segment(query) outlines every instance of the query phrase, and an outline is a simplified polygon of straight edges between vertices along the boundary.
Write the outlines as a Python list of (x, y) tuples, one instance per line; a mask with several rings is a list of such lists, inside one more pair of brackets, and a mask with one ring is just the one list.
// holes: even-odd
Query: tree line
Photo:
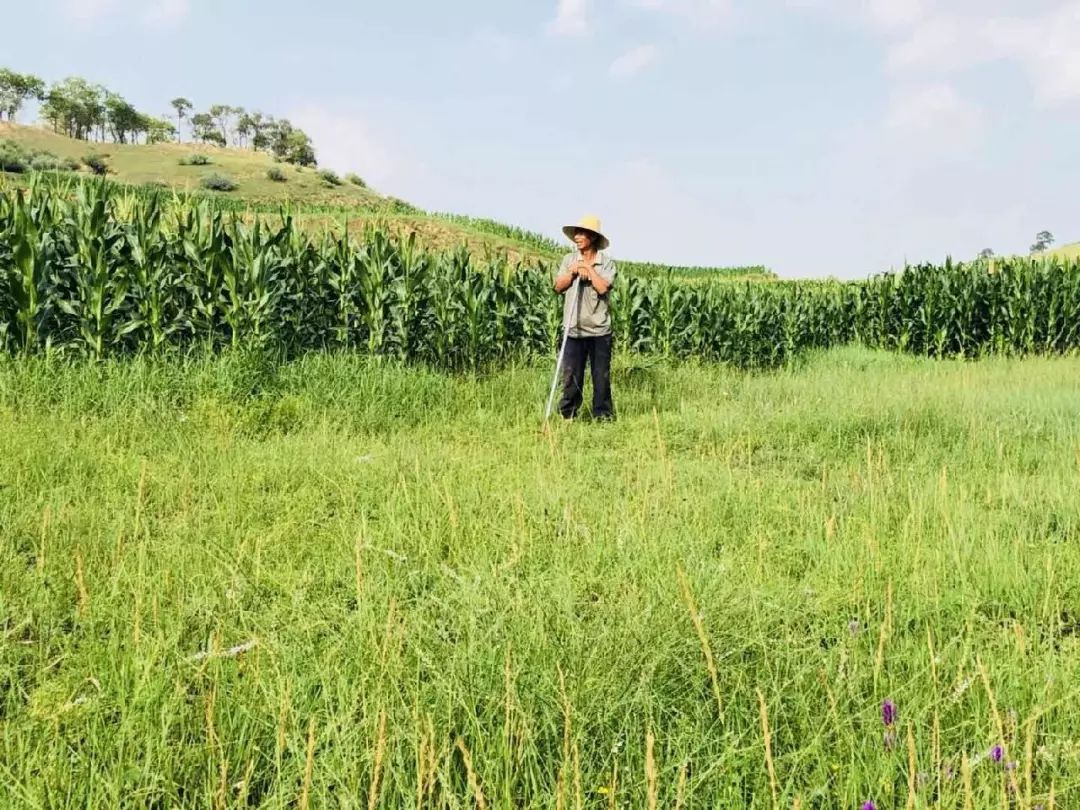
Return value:
[[(1030, 254), (1033, 256), (1046, 251), (1053, 245), (1055, 238), (1051, 232), (1047, 230), (1043, 230), (1036, 235), (1034, 243), (1030, 247)], [(993, 249), (989, 248), (985, 248), (978, 253), (979, 259), (989, 259), (995, 257), (995, 253)]]
[(141, 112), (120, 95), (101, 85), (92, 83), (81, 77), (70, 77), (48, 85), (39, 77), (0, 67), (0, 120), (13, 121), (28, 101), (40, 102), (40, 117), (58, 133), (80, 140), (121, 143), (160, 143), (174, 139), (182, 143), (185, 121), (192, 140), (199, 143), (246, 148), (270, 153), (285, 162), (306, 166), (318, 165), (311, 138), (287, 119), (280, 119), (233, 105), (215, 104), (205, 111), (198, 111), (189, 99), (180, 96), (170, 101), (176, 123), (165, 117), (158, 117)]
[(286, 119), (277, 119), (257, 111), (248, 112), (244, 107), (221, 104), (212, 105), (206, 112), (194, 112), (194, 104), (186, 97), (178, 97), (169, 102), (176, 113), (178, 138), (184, 121), (188, 121), (193, 139), (199, 142), (269, 152), (286, 162), (307, 166), (317, 165), (313, 144), (309, 136)]

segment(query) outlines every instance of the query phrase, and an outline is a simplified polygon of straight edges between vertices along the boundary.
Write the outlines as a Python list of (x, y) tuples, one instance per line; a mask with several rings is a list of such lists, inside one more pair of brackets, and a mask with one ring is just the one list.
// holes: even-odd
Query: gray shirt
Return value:
[[(611, 333), (611, 327), (608, 298), (611, 290), (600, 296), (591, 284), (575, 277), (575, 283), (563, 293), (564, 301), (563, 328), (570, 323), (569, 336), (574, 338), (604, 336)], [(606, 251), (598, 251), (593, 261), (594, 271), (611, 285), (614, 281), (617, 272), (615, 262)], [(581, 252), (576, 250), (564, 256), (557, 275), (563, 275), (582, 258)], [(576, 306), (577, 317), (573, 318)], [(580, 304), (576, 303), (580, 295)]]

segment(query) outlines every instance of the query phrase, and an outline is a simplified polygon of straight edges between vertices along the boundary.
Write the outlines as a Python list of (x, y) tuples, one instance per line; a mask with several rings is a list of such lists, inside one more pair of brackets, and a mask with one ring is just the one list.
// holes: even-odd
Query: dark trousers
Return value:
[(612, 336), (609, 334), (601, 337), (567, 338), (562, 374), (563, 390), (559, 405), (560, 414), (565, 418), (574, 418), (582, 405), (586, 362), (590, 365), (593, 392), (592, 407), (592, 416), (597, 419), (614, 419), (610, 377), (610, 367), (612, 351)]

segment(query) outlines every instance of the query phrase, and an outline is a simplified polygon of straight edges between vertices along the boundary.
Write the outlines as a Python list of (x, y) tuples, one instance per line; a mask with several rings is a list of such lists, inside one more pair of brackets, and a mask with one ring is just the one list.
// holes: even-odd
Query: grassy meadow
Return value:
[[(48, 152), (62, 158), (81, 159), (90, 154), (106, 155), (113, 177), (122, 182), (137, 185), (160, 183), (180, 190), (197, 191), (204, 175), (215, 173), (227, 175), (239, 184), (245, 198), (256, 200), (291, 200), (297, 203), (315, 203), (325, 205), (372, 205), (382, 199), (376, 192), (348, 183), (331, 187), (320, 178), (318, 171), (276, 162), (271, 155), (247, 150), (192, 143), (130, 144), (100, 143), (77, 140), (52, 132), (46, 128), (0, 124), (0, 137), (13, 141), (26, 149)], [(206, 155), (211, 162), (207, 165), (181, 165), (181, 161), (196, 154)], [(277, 167), (288, 177), (285, 183), (274, 182), (267, 177), (268, 170)]]
[(240, 350), (211, 358), (61, 363), (46, 358), (0, 359), (0, 806), (14, 808), (136, 807), (173, 808), (610, 808), (641, 807), (964, 808), (1080, 806), (1080, 485), (1080, 358), (939, 361), (851, 348), (811, 355), (781, 371), (749, 375), (713, 365), (618, 360), (613, 383), (619, 422), (539, 425), (551, 363), (459, 377), (332, 352), (283, 364)]
[(1080, 257), (1080, 242), (1060, 246), (1060, 247), (1047, 252), (1053, 256), (1063, 258), (1076, 258)]

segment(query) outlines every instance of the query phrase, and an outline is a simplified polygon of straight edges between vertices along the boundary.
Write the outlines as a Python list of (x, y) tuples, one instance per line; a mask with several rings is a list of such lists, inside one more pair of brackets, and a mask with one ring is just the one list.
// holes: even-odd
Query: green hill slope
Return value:
[[(357, 232), (375, 220), (398, 235), (416, 232), (421, 242), (431, 247), (446, 248), (464, 244), (473, 252), (505, 252), (512, 261), (550, 259), (555, 253), (543, 237), (481, 220), (428, 214), (405, 202), (344, 180), (337, 186), (326, 181), (319, 170), (306, 169), (275, 161), (272, 156), (259, 152), (200, 144), (167, 144), (143, 145), (87, 142), (58, 135), (44, 128), (0, 123), (0, 144), (10, 142), (29, 153), (40, 153), (80, 162), (91, 154), (105, 155), (110, 179), (129, 185), (163, 185), (180, 191), (201, 192), (203, 177), (214, 174), (226, 176), (237, 185), (235, 191), (212, 194), (256, 210), (272, 211), (288, 203), (301, 226), (311, 230), (340, 227), (343, 222)], [(194, 154), (208, 157), (208, 165), (184, 165)], [(284, 182), (271, 181), (268, 173), (275, 168), (286, 178)]]
[[(59, 157), (79, 160), (92, 153), (106, 156), (112, 177), (121, 182), (135, 184), (165, 184), (174, 188), (192, 190), (199, 189), (203, 177), (209, 174), (223, 174), (238, 184), (236, 195), (251, 200), (276, 201), (292, 200), (296, 202), (329, 206), (371, 206), (385, 199), (373, 191), (348, 183), (333, 187), (322, 178), (317, 170), (300, 168), (277, 162), (267, 153), (197, 144), (179, 144), (173, 143), (142, 145), (85, 142), (59, 135), (45, 129), (0, 123), (0, 137), (12, 141), (30, 151), (50, 153)], [(196, 154), (205, 155), (211, 162), (207, 165), (182, 165), (181, 161)], [(268, 172), (275, 167), (287, 178), (285, 182), (276, 182), (268, 178)]]
[[(124, 184), (164, 186), (181, 191), (203, 192), (202, 181), (209, 175), (223, 175), (237, 185), (234, 191), (206, 193), (237, 202), (244, 209), (272, 211), (288, 203), (299, 225), (307, 230), (340, 229), (346, 222), (350, 231), (358, 231), (375, 221), (399, 236), (415, 232), (420, 242), (430, 248), (450, 248), (465, 244), (474, 253), (504, 253), (510, 261), (548, 261), (560, 255), (570, 244), (494, 221), (457, 215), (425, 212), (405, 202), (342, 179), (336, 184), (327, 181), (321, 171), (282, 163), (264, 152), (191, 143), (131, 144), (99, 143), (72, 139), (41, 127), (0, 123), (0, 146), (7, 141), (28, 153), (39, 153), (80, 162), (94, 154), (105, 157), (111, 179)], [(771, 279), (776, 277), (764, 267), (743, 268), (670, 268), (675, 276), (698, 280), (711, 276), (743, 280)], [(669, 268), (623, 260), (619, 263), (630, 273), (652, 276)], [(189, 160), (196, 154), (208, 158), (207, 165), (190, 165)], [(276, 171), (285, 181), (271, 180), (269, 172)]]
[(1047, 255), (1052, 256), (1066, 258), (1080, 258), (1080, 242), (1063, 245), (1053, 250), (1047, 251)]

